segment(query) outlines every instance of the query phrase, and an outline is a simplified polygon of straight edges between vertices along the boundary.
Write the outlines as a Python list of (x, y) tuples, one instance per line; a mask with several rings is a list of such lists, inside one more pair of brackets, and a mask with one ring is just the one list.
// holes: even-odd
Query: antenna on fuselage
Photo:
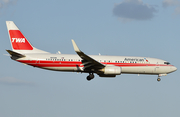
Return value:
[(57, 54), (61, 54), (60, 50), (59, 52), (58, 50)]

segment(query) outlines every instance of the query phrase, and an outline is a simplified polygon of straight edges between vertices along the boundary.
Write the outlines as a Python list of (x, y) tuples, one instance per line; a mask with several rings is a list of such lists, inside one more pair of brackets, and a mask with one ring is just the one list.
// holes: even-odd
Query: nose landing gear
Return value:
[(89, 81), (93, 79), (94, 78), (94, 74), (93, 73), (89, 73), (88, 77), (87, 75), (87, 80)]
[(166, 76), (168, 74), (159, 74), (157, 80), (158, 82), (162, 80), (161, 79), (160, 77), (162, 76)]
[(160, 76), (159, 78), (158, 76), (157, 81), (160, 82), (161, 80)]

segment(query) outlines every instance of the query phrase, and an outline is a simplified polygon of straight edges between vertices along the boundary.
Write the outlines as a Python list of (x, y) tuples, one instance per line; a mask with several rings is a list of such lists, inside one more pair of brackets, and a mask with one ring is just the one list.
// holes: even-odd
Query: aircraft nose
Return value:
[(172, 72), (176, 71), (178, 69), (174, 66), (172, 67), (171, 68)]

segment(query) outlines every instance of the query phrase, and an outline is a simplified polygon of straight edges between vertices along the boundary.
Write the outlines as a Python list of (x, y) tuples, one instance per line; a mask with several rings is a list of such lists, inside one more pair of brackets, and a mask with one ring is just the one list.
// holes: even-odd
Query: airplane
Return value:
[(52, 54), (48, 52), (38, 49), (31, 45), (31, 44), (27, 39), (21, 32), (17, 26), (15, 25), (13, 21), (6, 21), (6, 23), (10, 40), (11, 44), (12, 50), (6, 50), (10, 55), (11, 59), (24, 64), (48, 70), (58, 71), (75, 72), (88, 73), (87, 79), (88, 81), (92, 80), (95, 76), (93, 75), (96, 74), (100, 76), (98, 77), (116, 77), (116, 75), (127, 74), (138, 74), (158, 75), (157, 81), (161, 80), (160, 76), (165, 76), (168, 74), (177, 70), (177, 68), (168, 62), (164, 60), (154, 58), (146, 57), (123, 56), (115, 56), (93, 55), (88, 55), (81, 51), (73, 39), (72, 40), (72, 44), (76, 53), (78, 53), (74, 55), (72, 54), (62, 54), (60, 53), (56, 54)]

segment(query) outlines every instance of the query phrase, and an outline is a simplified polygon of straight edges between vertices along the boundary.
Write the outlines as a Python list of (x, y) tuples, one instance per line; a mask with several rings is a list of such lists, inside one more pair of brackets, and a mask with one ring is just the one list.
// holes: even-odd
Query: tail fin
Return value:
[(37, 49), (31, 45), (29, 41), (27, 39), (21, 32), (18, 28), (14, 23), (13, 21), (6, 21), (6, 23), (8, 31), (11, 44), (13, 51), (23, 53), (47, 53), (47, 52)]

